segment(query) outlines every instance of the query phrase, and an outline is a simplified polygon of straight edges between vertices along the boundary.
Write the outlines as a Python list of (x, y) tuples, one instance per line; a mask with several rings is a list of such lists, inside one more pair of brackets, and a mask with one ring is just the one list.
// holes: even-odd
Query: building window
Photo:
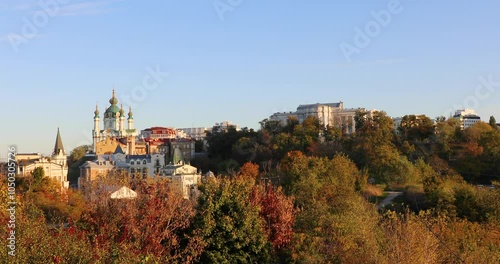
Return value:
[(143, 160), (143, 164), (147, 164), (146, 160)]
[(133, 165), (134, 165), (134, 161), (130, 161), (130, 164)]

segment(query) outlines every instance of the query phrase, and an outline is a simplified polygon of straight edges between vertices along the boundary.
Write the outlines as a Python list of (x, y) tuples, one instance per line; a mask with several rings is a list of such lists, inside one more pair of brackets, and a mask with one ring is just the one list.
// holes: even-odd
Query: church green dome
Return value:
[(175, 165), (179, 164), (180, 162), (184, 161), (182, 152), (181, 151), (179, 148), (175, 147), (172, 159), (172, 163)]
[(111, 105), (108, 109), (106, 109), (105, 113), (105, 117), (116, 117), (116, 114), (120, 112), (120, 108), (119, 107), (115, 105)]
[(106, 116), (104, 117), (116, 117), (117, 113), (121, 112), (120, 111), (120, 108), (117, 106), (118, 100), (115, 96), (115, 92), (113, 88), (112, 97), (109, 101), (111, 105), (111, 106), (107, 108), (104, 115)]

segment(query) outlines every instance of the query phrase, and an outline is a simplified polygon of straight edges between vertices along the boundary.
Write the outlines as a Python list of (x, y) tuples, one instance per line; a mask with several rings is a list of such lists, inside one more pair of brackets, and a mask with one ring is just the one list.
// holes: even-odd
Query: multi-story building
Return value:
[(79, 167), (80, 171), (80, 175), (78, 179), (78, 188), (81, 188), (85, 182), (90, 182), (98, 179), (107, 176), (109, 172), (113, 171), (117, 168), (116, 163), (110, 160), (105, 158), (105, 155), (98, 155), (96, 160), (91, 161), (87, 161)]
[(301, 123), (310, 116), (314, 116), (326, 127), (341, 127), (345, 133), (350, 134), (355, 132), (355, 123), (354, 119), (357, 111), (365, 111), (365, 108), (344, 108), (343, 102), (336, 103), (316, 104), (299, 105), (296, 112), (290, 112), (276, 113), (270, 116), (269, 120), (274, 121), (278, 121), (285, 126), (289, 117), (294, 117), (298, 119), (299, 123)]
[(195, 141), (189, 138), (167, 139), (155, 139), (149, 138), (144, 140), (148, 147), (148, 154), (160, 153), (164, 155), (167, 162), (171, 160), (173, 156), (175, 149), (179, 149), (183, 155), (185, 163), (190, 163), (193, 158), (194, 158), (195, 154)]
[(165, 177), (169, 179), (171, 183), (182, 191), (183, 197), (187, 199), (196, 195), (197, 187), (202, 181), (202, 175), (197, 168), (190, 165), (184, 163), (184, 159), (180, 150), (181, 149), (175, 148), (173, 156), (171, 162), (162, 169), (161, 177)]
[(479, 117), (474, 110), (470, 109), (459, 109), (461, 110), (456, 110), (455, 114), (453, 117), (459, 120), (460, 124), (460, 128), (463, 130), (468, 128), (475, 124), (476, 123), (481, 121), (480, 115)]
[(163, 139), (173, 139), (178, 137), (178, 135), (177, 130), (173, 128), (163, 127), (150, 127), (152, 128), (148, 128), (141, 131), (141, 138)]
[(114, 153), (98, 155), (95, 160), (86, 162), (80, 166), (80, 177), (78, 181), (78, 186), (80, 187), (84, 181), (92, 181), (105, 176), (111, 171), (115, 170), (125, 173), (133, 178), (142, 178), (153, 177), (160, 174), (160, 169), (165, 166), (165, 158), (163, 154), (141, 155), (128, 155), (118, 146)]
[[(212, 132), (227, 132), (229, 128), (233, 127), (233, 128), (237, 129), (235, 130), (240, 132), (241, 128), (239, 125), (235, 124), (230, 121), (224, 121), (219, 123), (215, 123), (213, 127), (207, 128), (209, 127), (200, 127), (184, 128), (178, 129), (184, 132), (187, 136), (188, 137), (195, 140), (204, 140), (206, 137), (207, 133)], [(178, 138), (182, 138), (184, 137), (180, 137)]]
[(207, 132), (212, 131), (212, 128), (200, 127), (195, 127), (191, 128), (184, 128), (178, 129), (184, 132), (187, 136), (195, 140), (201, 140), (205, 139), (206, 135)]
[(210, 132), (227, 132), (229, 128), (234, 128), (237, 130), (235, 131), (240, 131), (241, 129), (239, 125), (234, 124), (230, 121), (224, 121), (220, 123), (216, 123)]
[(98, 155), (96, 160), (87, 162), (80, 166), (80, 176), (78, 180), (78, 185), (80, 189), (85, 183), (97, 180), (101, 177), (106, 177), (109, 172), (114, 171), (125, 173), (132, 178), (140, 179), (151, 178), (156, 179), (167, 178), (171, 181), (173, 185), (179, 188), (185, 198), (190, 198), (201, 180), (201, 175), (196, 168), (185, 163), (182, 152), (179, 148), (175, 148), (172, 156), (169, 162), (166, 162), (165, 155), (160, 153), (144, 155), (126, 155), (119, 145), (113, 154)]
[(279, 122), (282, 126), (286, 126), (289, 119), (290, 117), (299, 119), (296, 113), (291, 111), (289, 112), (277, 112), (270, 116), (269, 120)]
[(16, 155), (16, 162), (18, 163), (17, 170), (17, 174), (21, 176), (30, 176), (35, 169), (40, 167), (43, 168), (45, 176), (55, 180), (64, 188), (69, 188), (69, 182), (67, 179), (68, 171), (67, 156), (64, 149), (59, 129), (58, 130), (56, 140), (53, 152), (51, 157), (42, 157), (39, 153), (35, 153), (21, 154)]

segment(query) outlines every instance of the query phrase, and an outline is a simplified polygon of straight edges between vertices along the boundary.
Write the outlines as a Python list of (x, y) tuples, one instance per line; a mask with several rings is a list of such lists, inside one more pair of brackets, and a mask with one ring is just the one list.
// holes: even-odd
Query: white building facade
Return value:
[(479, 117), (474, 110), (470, 109), (459, 109), (461, 110), (456, 110), (455, 114), (453, 117), (459, 120), (461, 130), (467, 129), (476, 123), (481, 121), (480, 115)]
[(59, 183), (62, 188), (69, 188), (69, 182), (67, 178), (68, 172), (67, 156), (64, 149), (59, 129), (58, 130), (56, 140), (53, 152), (51, 157), (42, 157), (40, 154), (36, 153), (21, 155), (15, 159), (18, 164), (17, 172), (19, 176), (30, 176), (33, 171), (37, 168), (43, 168), (45, 176), (46, 177), (53, 179)]
[(296, 117), (301, 124), (306, 119), (311, 116), (318, 118), (322, 125), (326, 127), (340, 127), (345, 133), (350, 134), (355, 132), (355, 116), (357, 111), (365, 111), (365, 108), (344, 108), (343, 101), (337, 103), (313, 104), (299, 105), (296, 112), (288, 112), (276, 113), (270, 116), (269, 120), (274, 121), (279, 121), (282, 125), (286, 125), (289, 117)]
[(183, 131), (186, 135), (186, 136), (191, 138), (195, 140), (202, 140), (206, 137), (206, 133), (212, 130), (212, 128), (202, 127), (195, 127), (191, 128), (180, 128), (179, 130)]

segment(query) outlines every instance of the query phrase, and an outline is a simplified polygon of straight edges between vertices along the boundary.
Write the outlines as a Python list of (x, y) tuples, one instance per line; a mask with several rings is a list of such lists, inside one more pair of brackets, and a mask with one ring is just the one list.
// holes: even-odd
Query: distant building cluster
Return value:
[[(134, 128), (134, 119), (131, 107), (126, 115), (122, 105), (118, 106), (118, 101), (113, 90), (109, 105), (104, 112), (102, 119), (97, 104), (94, 112), (92, 136), (93, 140), (93, 153), (89, 154), (93, 159), (80, 166), (80, 176), (78, 180), (78, 186), (105, 176), (111, 171), (125, 173), (134, 178), (151, 178), (155, 179), (168, 178), (181, 189), (184, 197), (188, 198), (196, 191), (196, 187), (203, 178), (214, 176), (211, 172), (205, 175), (189, 164), (195, 156), (195, 141), (204, 141), (208, 132), (226, 132), (230, 129), (241, 130), (240, 126), (227, 121), (217, 123), (212, 127), (177, 128), (157, 126), (147, 128), (140, 131)], [(344, 103), (341, 101), (336, 103), (312, 104), (299, 105), (295, 112), (278, 112), (270, 116), (269, 120), (286, 125), (290, 118), (295, 118), (300, 123), (312, 116), (317, 118), (324, 127), (340, 127), (345, 134), (356, 133), (355, 118), (357, 111), (367, 112), (369, 117), (376, 111), (363, 108), (344, 108)], [(46, 176), (59, 182), (63, 188), (69, 188), (68, 175), (68, 156), (64, 149), (60, 133), (58, 128), (53, 154), (49, 157), (44, 157), (38, 153), (21, 153), (16, 156), (18, 175), (25, 176), (29, 175), (37, 168), (43, 168)], [(461, 130), (470, 127), (481, 120), (474, 110), (468, 109), (462, 109), (456, 111), (453, 117), (459, 120)], [(402, 117), (395, 117), (394, 122), (394, 129), (397, 133), (402, 121)]]
[(239, 127), (227, 121), (217, 124), (212, 128), (191, 128), (177, 129), (170, 127), (162, 127), (158, 126), (144, 129), (139, 132), (134, 128), (133, 114), (131, 107), (128, 112), (127, 125), (125, 127), (125, 113), (123, 107), (118, 107), (118, 101), (113, 90), (112, 97), (109, 101), (110, 106), (105, 110), (101, 126), (100, 112), (97, 105), (94, 114), (93, 145), (95, 159), (87, 162), (80, 166), (80, 176), (78, 180), (79, 188), (86, 182), (92, 181), (104, 176), (111, 171), (118, 171), (126, 173), (135, 178), (167, 178), (182, 189), (184, 196), (188, 198), (203, 176), (195, 167), (189, 165), (195, 154), (195, 140), (204, 140), (206, 133), (215, 129), (223, 131), (234, 125), (238, 130)]
[(97, 155), (95, 160), (86, 162), (80, 166), (80, 176), (78, 180), (78, 187), (81, 188), (85, 182), (93, 181), (105, 176), (112, 171), (125, 173), (133, 178), (140, 179), (152, 178), (153, 179), (160, 179), (165, 178), (170, 180), (173, 184), (181, 189), (183, 196), (187, 199), (195, 194), (198, 185), (202, 179), (202, 175), (197, 168), (185, 163), (182, 153), (179, 148), (176, 148), (170, 160), (167, 160), (165, 154), (128, 155), (118, 146), (114, 153)]
[(363, 108), (344, 108), (344, 103), (341, 101), (337, 103), (311, 104), (299, 105), (296, 112), (278, 112), (270, 116), (269, 120), (274, 121), (279, 121), (282, 125), (286, 125), (288, 120), (290, 117), (297, 118), (300, 124), (309, 117), (312, 116), (316, 117), (324, 127), (340, 127), (345, 133), (350, 134), (355, 132), (355, 123), (354, 119), (357, 111), (367, 111)]

